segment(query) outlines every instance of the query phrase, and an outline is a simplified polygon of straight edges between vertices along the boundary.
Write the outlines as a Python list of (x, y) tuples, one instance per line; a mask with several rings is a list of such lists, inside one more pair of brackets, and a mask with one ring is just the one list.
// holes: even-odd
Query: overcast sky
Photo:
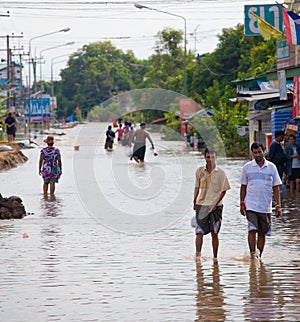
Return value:
[[(134, 2), (153, 8), (182, 16), (186, 19), (188, 48), (196, 53), (212, 52), (217, 46), (217, 35), (222, 33), (222, 28), (236, 27), (237, 23), (244, 23), (244, 4), (275, 4), (275, 1), (265, 0), (254, 0), (250, 1), (240, 0), (211, 0), (201, 1), (197, 0), (139, 1), (97, 1), (93, 0), (85, 1), (72, 0), (68, 1), (41, 1), (37, 0), (29, 1), (20, 0), (16, 1), (0, 1), (0, 15), (9, 11), (11, 17), (0, 17), (0, 58), (6, 58), (6, 35), (15, 36), (10, 38), (10, 47), (23, 50), (15, 50), (14, 53), (28, 53), (29, 43), (31, 38), (31, 46), (33, 55), (38, 57), (43, 56), (42, 77), (50, 81), (52, 64), (54, 72), (54, 79), (59, 79), (59, 70), (65, 67), (69, 55), (75, 52), (84, 45), (93, 42), (109, 40), (118, 48), (124, 50), (132, 50), (137, 58), (148, 58), (153, 52), (153, 47), (155, 43), (157, 33), (166, 27), (184, 30), (184, 19), (155, 11), (144, 9), (138, 9), (134, 6)], [(42, 37), (38, 37), (64, 28), (70, 28), (70, 32), (61, 32)], [(28, 64), (24, 62), (26, 78)], [(73, 41), (75, 45), (64, 45)], [(38, 78), (40, 74), (40, 66), (38, 66)], [(59, 46), (53, 50), (49, 48)], [(24, 61), (28, 58), (24, 55)]]

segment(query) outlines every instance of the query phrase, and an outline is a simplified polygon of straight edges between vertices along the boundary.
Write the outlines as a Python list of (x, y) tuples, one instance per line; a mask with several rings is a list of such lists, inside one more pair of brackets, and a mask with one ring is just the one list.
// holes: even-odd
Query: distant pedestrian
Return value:
[(148, 139), (152, 146), (152, 149), (154, 149), (154, 144), (149, 134), (145, 129), (146, 127), (146, 122), (145, 124), (144, 122), (140, 124), (140, 129), (134, 131), (131, 141), (131, 143), (134, 143), (133, 149), (133, 153), (131, 159), (133, 158), (137, 163), (143, 163), (144, 161), (145, 154), (146, 150), (146, 139)]
[(284, 132), (281, 130), (275, 132), (275, 140), (271, 143), (267, 159), (276, 165), (280, 178), (282, 179), (286, 166), (286, 156), (284, 152), (284, 148), (282, 144), (282, 143), (284, 139)]
[(7, 117), (5, 119), (6, 130), (8, 138), (8, 142), (9, 144), (13, 142), (14, 141), (16, 125), (16, 121), (11, 112), (9, 112)]
[(194, 209), (196, 212), (196, 225), (195, 229), (196, 239), (195, 243), (196, 249), (196, 257), (200, 257), (203, 243), (203, 236), (206, 234), (211, 233), (214, 259), (216, 259), (218, 254), (219, 242), (218, 234), (221, 227), (223, 206), (222, 202), (227, 190), (231, 189), (227, 176), (223, 170), (216, 165), (217, 154), (215, 150), (211, 148), (206, 148), (204, 152), (204, 158), (207, 164), (203, 167), (199, 167), (196, 172), (194, 195)]
[(108, 129), (106, 132), (106, 139), (104, 148), (108, 150), (112, 150), (113, 149), (113, 145), (115, 136), (115, 132), (112, 130), (112, 126), (110, 125), (109, 124)]
[(264, 158), (264, 146), (260, 143), (255, 142), (251, 145), (251, 149), (253, 160), (246, 163), (243, 167), (240, 181), (241, 185), (240, 190), (240, 213), (248, 219), (248, 242), (251, 259), (256, 259), (256, 247), (259, 251), (259, 257), (261, 257), (264, 249), (266, 236), (271, 236), (271, 230), (272, 194), (274, 197), (276, 202), (275, 211), (276, 217), (280, 217), (281, 213), (281, 205), (280, 190), (279, 188), (282, 183), (275, 165)]
[(296, 136), (292, 134), (287, 138), (289, 142), (285, 148), (285, 152), (287, 160), (286, 174), (288, 175), (290, 191), (300, 191), (300, 146), (296, 144)]
[(124, 132), (123, 133), (123, 137), (121, 141), (121, 144), (124, 146), (129, 146), (130, 148), (131, 140), (131, 135), (130, 130), (128, 124), (125, 124), (124, 129), (123, 127)]
[(44, 181), (43, 188), (43, 192), (45, 196), (48, 192), (48, 187), (50, 184), (50, 194), (54, 196), (55, 188), (55, 183), (57, 183), (60, 178), (62, 174), (62, 167), (61, 154), (59, 149), (54, 147), (54, 136), (49, 136), (43, 141), (48, 145), (41, 150), (39, 162), (39, 175), (41, 175)]
[(124, 130), (121, 123), (119, 123), (119, 127), (118, 128), (115, 132), (116, 133), (118, 133), (117, 139), (119, 143), (123, 138), (124, 132)]

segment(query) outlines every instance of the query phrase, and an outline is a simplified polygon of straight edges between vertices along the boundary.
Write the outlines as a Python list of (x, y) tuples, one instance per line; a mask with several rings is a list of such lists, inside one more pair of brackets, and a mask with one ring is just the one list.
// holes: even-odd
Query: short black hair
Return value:
[(275, 138), (279, 137), (280, 136), (284, 136), (284, 131), (280, 130), (279, 130), (275, 132)]
[(255, 150), (253, 149), (258, 149), (260, 146), (264, 152), (265, 149), (264, 146), (261, 142), (255, 142), (253, 143), (252, 143), (251, 147), (251, 151)]
[(294, 134), (290, 134), (288, 137), (288, 139), (292, 138), (296, 140), (296, 136)]
[(206, 154), (213, 154), (217, 155), (217, 154), (216, 150), (212, 147), (206, 147), (204, 151), (204, 156), (206, 156)]

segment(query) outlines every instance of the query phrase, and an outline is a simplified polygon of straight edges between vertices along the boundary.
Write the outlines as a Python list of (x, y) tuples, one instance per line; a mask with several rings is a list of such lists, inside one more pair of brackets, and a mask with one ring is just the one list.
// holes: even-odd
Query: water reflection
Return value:
[(286, 247), (290, 250), (296, 251), (296, 253), (300, 253), (299, 235), (300, 225), (300, 209), (299, 205), (300, 193), (298, 192), (292, 192), (288, 191), (282, 198), (282, 204), (283, 212), (281, 218), (274, 218), (274, 236), (280, 238), (280, 245)]
[[(271, 270), (267, 270), (265, 266), (262, 262), (256, 261), (251, 261), (249, 269), (249, 292), (246, 298), (244, 309), (245, 309), (245, 318), (254, 321), (278, 321), (277, 311), (279, 311), (280, 307), (277, 302), (278, 294), (275, 296), (273, 277)], [(281, 290), (277, 285), (276, 290)]]
[(195, 321), (225, 321), (226, 317), (225, 315), (224, 302), (224, 293), (223, 288), (220, 282), (220, 273), (218, 261), (214, 261), (211, 268), (208, 268), (206, 272), (205, 271), (202, 264), (200, 260), (197, 260), (196, 263), (197, 293), (197, 297), (196, 301), (197, 305), (197, 316)]
[(42, 215), (47, 216), (56, 217), (63, 214), (63, 203), (61, 199), (56, 197), (55, 195), (43, 195), (41, 199), (41, 205)]
[[(41, 242), (40, 249), (40, 260), (41, 268), (39, 279), (40, 277), (40, 286), (43, 287), (56, 286), (60, 285), (60, 278), (61, 280), (60, 271), (60, 265), (63, 258), (61, 252), (63, 247), (62, 243), (63, 239), (63, 234), (62, 230), (61, 223), (53, 222), (51, 220), (43, 223), (40, 232), (40, 238)], [(57, 216), (56, 208), (55, 203), (47, 205), (50, 209), (48, 216)], [(48, 292), (48, 301), (51, 296), (50, 292)], [(52, 197), (50, 202), (56, 202), (55, 201)]]
[(283, 195), (281, 196), (282, 200), (282, 207), (284, 211), (284, 213), (296, 212), (299, 214), (300, 214), (299, 201), (300, 196), (300, 192), (296, 191), (290, 192), (288, 189), (287, 192)]

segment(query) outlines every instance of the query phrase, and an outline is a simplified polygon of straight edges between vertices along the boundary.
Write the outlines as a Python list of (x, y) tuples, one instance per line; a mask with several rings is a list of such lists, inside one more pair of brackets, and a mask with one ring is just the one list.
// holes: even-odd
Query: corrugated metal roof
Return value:
[(266, 116), (271, 114), (272, 111), (271, 110), (267, 110), (265, 111), (261, 111), (254, 113), (251, 114), (247, 117), (244, 118), (247, 120), (251, 120), (260, 119), (266, 117)]
[(280, 98), (280, 93), (278, 92), (274, 92), (276, 93), (271, 93), (257, 94), (249, 96), (240, 96), (229, 100), (232, 101), (246, 101), (250, 102), (259, 100), (263, 100), (275, 98)]

